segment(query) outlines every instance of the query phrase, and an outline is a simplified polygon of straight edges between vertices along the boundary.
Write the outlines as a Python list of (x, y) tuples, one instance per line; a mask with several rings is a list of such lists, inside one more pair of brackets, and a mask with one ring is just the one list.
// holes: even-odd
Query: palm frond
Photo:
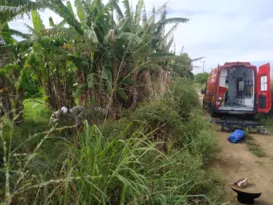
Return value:
[(156, 23), (159, 24), (165, 25), (169, 24), (176, 23), (174, 24), (179, 23), (185, 23), (189, 21), (189, 19), (185, 18), (178, 17), (174, 18), (169, 18), (162, 20)]
[[(171, 53), (167, 52), (158, 52), (150, 54), (150, 57), (153, 58), (159, 58), (168, 56), (169, 57), (175, 57), (175, 55)], [(179, 58), (181, 58), (180, 56)]]
[(117, 2), (115, 2), (113, 6), (114, 9), (117, 13), (117, 17), (120, 22), (124, 17), (123, 13), (119, 6)]
[(61, 0), (54, 0), (54, 2), (45, 2), (45, 6), (46, 6), (57, 14), (61, 17), (73, 28), (81, 35), (85, 34), (84, 33), (83, 29), (82, 29), (81, 25), (75, 17), (74, 14), (71, 13), (67, 7), (63, 4)]
[(143, 43), (142, 39), (137, 36), (136, 34), (128, 32), (123, 32), (116, 37), (120, 39), (121, 39), (127, 42), (138, 44), (138, 45)]
[(192, 62), (198, 61), (203, 59), (205, 57), (198, 57), (200, 58), (191, 59), (191, 63)]
[(114, 6), (117, 2), (116, 1), (118, 0), (110, 0), (99, 12), (96, 16), (95, 23), (103, 21), (103, 18), (108, 17), (110, 16), (110, 12)]
[(32, 10), (33, 9), (37, 9), (37, 8), (39, 5), (39, 1), (35, 1), (37, 2), (30, 0), (0, 0), (0, 5), (2, 6), (6, 6), (22, 8), (27, 8)]
[(34, 28), (36, 32), (36, 33), (40, 33), (41, 30), (45, 29), (45, 27), (41, 18), (38, 12), (36, 11), (38, 10), (32, 10), (32, 20)]
[(174, 42), (174, 36), (172, 36), (172, 37), (167, 44), (166, 48), (168, 52), (169, 50), (170, 52), (170, 49)]
[(12, 43), (12, 38), (10, 29), (8, 23), (6, 22), (1, 30), (1, 33), (0, 33), (2, 37), (5, 42), (5, 44), (9, 45), (10, 44)]
[(74, 17), (75, 17), (73, 9), (70, 1), (67, 1), (66, 6), (66, 7)]
[(78, 41), (76, 40), (81, 39), (79, 35), (76, 31), (74, 31), (69, 28), (65, 28), (53, 27), (55, 28), (46, 29), (41, 32), (42, 37), (43, 36), (47, 36), (51, 37), (67, 39), (68, 40), (73, 39), (74, 41)]
[(0, 24), (2, 24), (2, 23), (10, 21), (17, 17), (17, 16), (21, 14), (21, 16), (23, 16), (22, 13), (22, 9), (13, 7), (4, 6), (0, 6), (0, 16), (1, 16), (0, 20)]
[(34, 9), (39, 9), (43, 8), (43, 4), (41, 2), (42, 0), (33, 1), (31, 0), (0, 0), (0, 13), (1, 19), (0, 17), (0, 22), (10, 21), (19, 15), (22, 15)]
[(77, 10), (77, 15), (81, 22), (83, 23), (85, 20), (85, 14), (82, 2), (80, 1), (82, 0), (75, 0), (75, 6)]
[(51, 27), (55, 27), (55, 24), (52, 18), (53, 17), (49, 17), (49, 24)]
[(128, 18), (131, 16), (131, 12), (130, 7), (129, 0), (123, 0), (122, 2), (124, 6), (125, 10), (125, 17)]
[(145, 4), (143, 7), (142, 15), (142, 19), (143, 23), (147, 23), (147, 14)]
[(85, 31), (85, 36), (94, 43), (98, 43), (98, 38), (95, 31), (93, 31), (95, 30), (91, 28), (86, 30)]
[(144, 0), (139, 0), (137, 6), (136, 7), (135, 20), (135, 24), (138, 25), (140, 21), (141, 16), (141, 12), (144, 4)]
[(170, 38), (171, 34), (172, 36), (174, 32), (177, 28), (179, 24), (180, 23), (176, 23), (165, 35), (163, 38), (164, 39), (166, 39)]
[(25, 39), (30, 39), (31, 37), (31, 35), (30, 34), (26, 34), (16, 30), (12, 29), (10, 29), (11, 33), (11, 35), (13, 35), (24, 38)]

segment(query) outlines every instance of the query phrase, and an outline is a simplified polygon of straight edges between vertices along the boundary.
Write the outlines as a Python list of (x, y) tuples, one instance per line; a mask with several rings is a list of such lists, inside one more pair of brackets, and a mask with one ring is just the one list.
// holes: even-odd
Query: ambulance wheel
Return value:
[(213, 112), (211, 111), (210, 115), (212, 118), (219, 117), (218, 113)]
[(211, 104), (210, 105), (210, 115), (212, 118), (217, 117), (219, 117), (219, 115), (216, 111), (215, 113), (215, 105)]

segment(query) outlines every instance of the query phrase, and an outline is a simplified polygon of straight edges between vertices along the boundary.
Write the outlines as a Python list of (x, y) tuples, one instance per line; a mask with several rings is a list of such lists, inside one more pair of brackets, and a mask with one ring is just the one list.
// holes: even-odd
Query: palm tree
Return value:
[[(173, 41), (172, 34), (179, 23), (185, 23), (189, 19), (181, 18), (166, 18), (166, 5), (157, 11), (154, 10), (152, 16), (148, 19), (146, 13), (143, 0), (139, 0), (136, 7), (136, 10), (132, 10), (128, 0), (123, 0), (122, 2), (125, 8), (124, 12), (121, 11), (117, 0), (111, 0), (104, 5), (101, 0), (91, 1), (87, 1), (75, 0), (76, 13), (75, 14), (69, 1), (66, 6), (61, 0), (52, 0), (46, 1), (40, 0), (33, 4), (25, 4), (27, 8), (35, 7), (40, 8), (42, 7), (51, 9), (63, 18), (63, 22), (56, 26), (51, 18), (51, 24), (53, 28), (45, 29), (41, 22), (35, 9), (31, 11), (34, 16), (34, 28), (32, 31), (35, 37), (35, 44), (32, 37), (32, 45), (31, 58), (42, 59), (45, 63), (40, 65), (40, 70), (44, 70), (44, 75), (40, 76), (46, 89), (59, 87), (56, 82), (49, 80), (52, 70), (59, 66), (51, 61), (52, 57), (60, 58), (64, 61), (68, 61), (76, 68), (77, 84), (78, 89), (75, 94), (79, 94), (80, 103), (85, 104), (90, 104), (94, 103), (104, 107), (112, 108), (114, 113), (124, 106), (135, 106), (138, 101), (141, 100), (139, 87), (141, 88), (154, 77), (160, 80), (168, 72), (170, 60), (176, 57), (169, 51)], [(165, 26), (170, 23), (174, 23), (174, 27), (169, 31), (165, 33)], [(52, 85), (47, 85), (45, 76), (47, 76), (48, 82), (52, 82)], [(157, 15), (161, 16), (158, 22), (154, 20)], [(54, 45), (53, 41), (57, 41), (59, 45)], [(14, 4), (12, 8), (19, 8)], [(0, 11), (5, 9), (0, 6)], [(68, 27), (63, 25), (68, 23)], [(116, 14), (117, 19), (113, 18)]]

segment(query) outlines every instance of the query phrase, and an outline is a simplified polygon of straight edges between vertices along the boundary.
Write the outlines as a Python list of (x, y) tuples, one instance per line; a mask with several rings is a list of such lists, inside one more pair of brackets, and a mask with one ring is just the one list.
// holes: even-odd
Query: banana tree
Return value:
[(1, 116), (5, 115), (9, 115), (10, 118), (16, 120), (16, 122), (23, 122), (23, 117), (22, 112), (23, 106), (22, 102), (24, 93), (20, 84), (21, 80), (21, 72), (20, 67), (23, 67), (26, 59), (25, 53), (26, 55), (28, 48), (24, 47), (22, 44), (18, 44), (11, 34), (24, 35), (19, 32), (11, 30), (9, 27), (7, 22), (4, 23), (0, 25), (0, 35), (3, 43), (0, 46), (0, 54), (1, 58), (0, 69), (0, 97), (1, 103), (0, 114)]
[[(56, 26), (51, 18), (50, 23), (53, 28), (45, 29), (38, 21), (34, 23), (34, 31), (40, 46), (34, 44), (33, 54), (41, 58), (45, 66), (39, 70), (51, 70), (57, 66), (51, 61), (57, 53), (58, 58), (69, 61), (76, 67), (77, 85), (78, 88), (75, 94), (79, 94), (80, 103), (85, 104), (95, 103), (103, 107), (107, 107), (118, 110), (120, 107), (135, 106), (140, 99), (139, 94), (142, 91), (137, 87), (142, 88), (149, 82), (151, 84), (152, 76), (162, 73), (165, 75), (168, 70), (170, 59), (175, 56), (170, 54), (170, 48), (173, 42), (172, 34), (178, 24), (187, 22), (186, 18), (166, 18), (166, 10), (164, 5), (159, 11), (154, 11), (151, 17), (147, 18), (143, 0), (139, 0), (135, 10), (132, 10), (128, 0), (122, 0), (125, 9), (124, 13), (120, 8), (117, 0), (111, 0), (104, 4), (100, 0), (92, 1), (74, 0), (76, 10), (75, 14), (69, 1), (66, 5), (60, 0), (51, 0), (47, 1), (35, 1), (41, 5), (52, 10), (62, 17), (64, 21)], [(45, 38), (42, 37), (48, 37), (47, 42), (58, 40), (63, 42), (57, 48), (63, 50), (56, 52), (56, 47), (46, 48), (44, 44)], [(165, 26), (170, 23), (174, 23), (174, 27), (169, 31), (165, 33)], [(157, 15), (161, 16), (159, 21), (155, 21)], [(68, 27), (63, 25), (68, 23)], [(117, 18), (113, 18), (116, 14)], [(48, 76), (47, 72), (44, 76)]]

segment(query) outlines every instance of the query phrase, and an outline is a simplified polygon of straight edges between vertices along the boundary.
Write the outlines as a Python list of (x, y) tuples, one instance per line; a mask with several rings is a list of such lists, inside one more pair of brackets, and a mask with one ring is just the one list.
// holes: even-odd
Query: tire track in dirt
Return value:
[[(232, 191), (229, 185), (241, 178), (248, 177), (249, 182), (256, 184), (258, 191), (262, 192), (261, 197), (255, 200), (255, 205), (273, 205), (273, 136), (270, 132), (266, 135), (258, 134), (251, 134), (255, 143), (259, 145), (261, 149), (266, 153), (266, 157), (260, 158), (256, 156), (250, 151), (247, 148), (247, 144), (242, 142), (242, 143), (233, 144), (228, 141), (228, 137), (230, 133), (221, 131), (221, 127), (216, 125), (212, 125), (212, 129), (214, 130), (217, 141), (221, 150), (215, 165), (219, 167), (221, 172), (224, 174), (225, 182), (225, 190), (227, 198), (227, 201), (230, 201), (229, 205), (239, 205), (240, 203), (235, 200), (236, 196), (236, 193)], [(198, 91), (199, 95), (200, 104), (202, 105), (203, 96)]]

